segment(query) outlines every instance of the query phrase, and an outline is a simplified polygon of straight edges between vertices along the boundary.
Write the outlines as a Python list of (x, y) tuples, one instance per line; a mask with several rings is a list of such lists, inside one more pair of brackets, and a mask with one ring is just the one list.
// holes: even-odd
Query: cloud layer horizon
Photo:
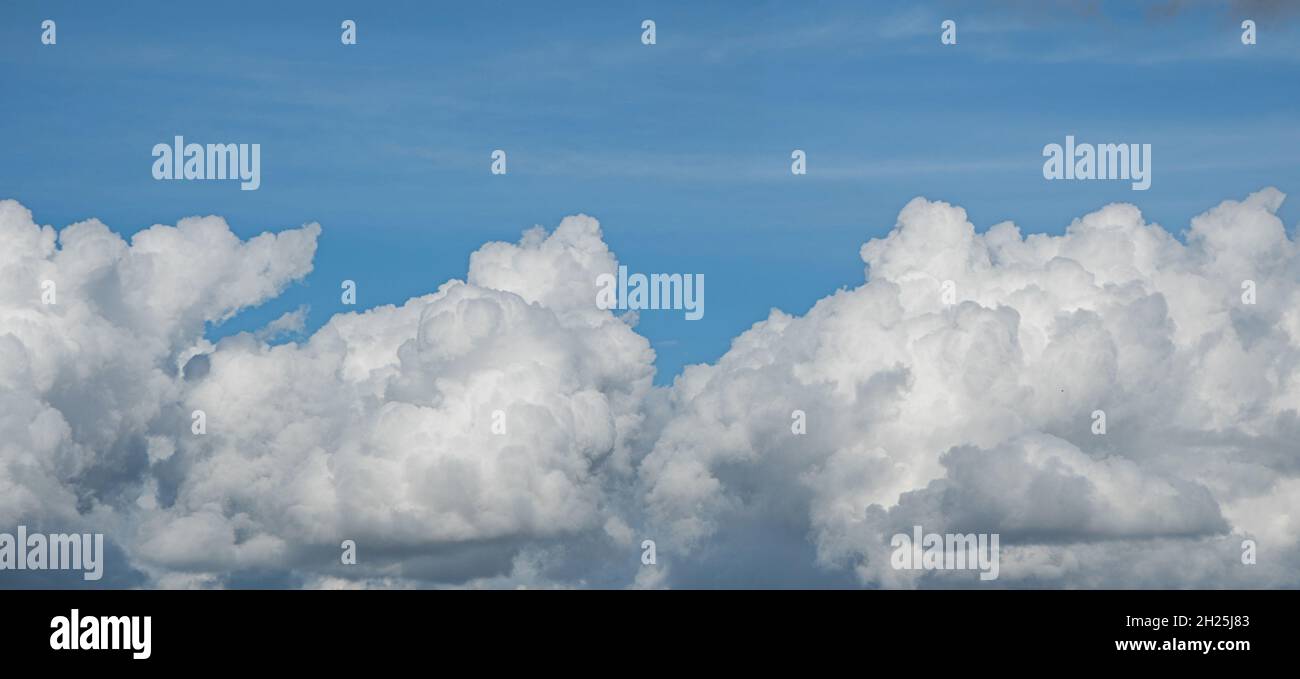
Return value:
[[(302, 326), (302, 313), (288, 314), (262, 330), (209, 341), (206, 328), (271, 299), (310, 274), (321, 228), (317, 223), (241, 241), (221, 217), (194, 217), (146, 229), (125, 240), (94, 218), (56, 231), (12, 199), (0, 204), (0, 533), (20, 524), (51, 532), (103, 532), (114, 548), (104, 585), (157, 587), (677, 587), (728, 586), (952, 587), (1298, 587), (1300, 576), (1300, 256), (1276, 212), (1286, 196), (1268, 188), (1205, 211), (1179, 239), (1128, 204), (1112, 204), (1076, 219), (1062, 235), (1023, 234), (1008, 221), (977, 232), (962, 208), (917, 197), (905, 205), (891, 233), (862, 245), (863, 284), (829, 293), (801, 317), (777, 310), (737, 337), (717, 363), (688, 366), (668, 387), (653, 386), (655, 353), (633, 318), (596, 307), (596, 279), (619, 266), (592, 216), (567, 216), (552, 232), (535, 226), (516, 243), (489, 242), (471, 255), (467, 275), (403, 303), (338, 314), (300, 341), (274, 342), (277, 332)], [(977, 573), (900, 571), (889, 567), (890, 537), (917, 525), (931, 532), (1000, 533), (1002, 560), (998, 581), (980, 583)], [(358, 565), (340, 564), (341, 541), (357, 542)], [(1258, 542), (1258, 564), (1242, 564), (1242, 541)], [(644, 539), (656, 541), (657, 565), (640, 563)], [(190, 433), (193, 410), (207, 414), (207, 434)], [(42, 304), (41, 281), (57, 284), (57, 304)], [(791, 433), (794, 410), (806, 413), (807, 434)], [(1091, 431), (1097, 410), (1106, 413), (1106, 435)], [(495, 411), (505, 413), (506, 434), (492, 432)], [(1251, 281), (1256, 303), (1243, 303), (1244, 281)]]

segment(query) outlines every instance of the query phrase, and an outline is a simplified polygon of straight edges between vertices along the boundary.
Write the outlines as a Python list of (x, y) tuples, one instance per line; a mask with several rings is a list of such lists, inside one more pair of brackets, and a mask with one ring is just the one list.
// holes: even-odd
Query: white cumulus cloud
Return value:
[[(310, 273), (320, 227), (314, 224), (241, 241), (215, 216), (145, 229), (127, 241), (94, 219), (55, 231), (12, 200), (0, 204), (0, 522), (103, 532), (120, 552), (119, 565), (153, 586), (430, 586), (504, 587), (765, 585), (976, 586), (978, 574), (896, 571), (889, 566), (889, 536), (912, 529), (1001, 534), (1001, 586), (1295, 586), (1300, 472), (1300, 259), (1277, 213), (1284, 196), (1267, 189), (1199, 215), (1182, 238), (1147, 222), (1133, 205), (1111, 205), (1074, 221), (1063, 235), (1024, 235), (1010, 222), (977, 231), (961, 208), (918, 198), (905, 205), (891, 234), (863, 245), (864, 283), (823, 298), (803, 317), (772, 310), (713, 364), (689, 366), (670, 387), (652, 387), (654, 352), (627, 322), (595, 306), (596, 277), (618, 267), (595, 219), (579, 215), (473, 252), (466, 277), (402, 304), (337, 315), (304, 337), (305, 308), (256, 331), (209, 342), (204, 327), (268, 300)], [(1240, 564), (1241, 541), (1259, 540), (1259, 565)], [(358, 566), (339, 564), (342, 540), (358, 543)], [(657, 565), (640, 564), (643, 538), (657, 541)], [(206, 435), (189, 431), (194, 409), (207, 415)], [(790, 431), (795, 409), (807, 416), (807, 434)], [(43, 304), (43, 280), (56, 284), (57, 304)], [(1106, 433), (1094, 434), (1095, 411), (1104, 412)], [(1243, 302), (1243, 281), (1254, 285), (1255, 304)]]

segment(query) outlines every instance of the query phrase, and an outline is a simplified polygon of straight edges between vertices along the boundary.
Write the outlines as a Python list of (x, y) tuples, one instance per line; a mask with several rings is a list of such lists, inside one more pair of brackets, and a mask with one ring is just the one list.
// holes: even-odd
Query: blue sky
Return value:
[[(312, 3), (309, 9), (266, 3), (100, 3), (8, 2), (0, 10), (0, 145), (0, 197), (21, 200), (42, 223), (60, 226), (96, 216), (123, 234), (195, 214), (221, 214), (242, 237), (318, 221), (324, 228), (313, 274), (277, 299), (215, 328), (212, 336), (256, 328), (285, 312), (310, 304), (309, 331), (340, 310), (339, 281), (357, 280), (360, 307), (397, 303), (465, 275), (469, 254), (489, 240), (515, 241), (522, 230), (580, 212), (599, 218), (613, 252), (632, 270), (706, 274), (706, 316), (691, 323), (678, 312), (645, 312), (638, 327), (658, 352), (659, 383), (668, 382), (685, 364), (717, 360), (735, 336), (776, 307), (799, 314), (836, 288), (862, 282), (861, 244), (892, 229), (898, 210), (917, 194), (962, 205), (980, 230), (1010, 218), (1025, 232), (1060, 232), (1073, 219), (1112, 201), (1134, 202), (1153, 220), (1176, 232), (1208, 207), (1270, 185), (1296, 194), (1300, 149), (1295, 72), (1300, 53), (1296, 16), (1263, 11), (1270, 3), (938, 3), (598, 2), (584, 3)], [(1126, 182), (1046, 182), (1042, 177), (1042, 147), (1071, 134), (1083, 141), (1153, 144), (1152, 189), (1135, 193)], [(231, 182), (160, 182), (151, 178), (151, 148), (179, 134), (198, 143), (261, 143), (262, 188), (247, 193)], [(958, 23), (958, 45), (940, 46), (939, 23), (949, 17)], [(1245, 47), (1239, 40), (1244, 17), (1259, 24), (1259, 45)], [(491, 150), (509, 152), (509, 175), (489, 174)], [(58, 21), (58, 46), (40, 45), (40, 21)], [(809, 175), (789, 174), (790, 151), (808, 152)], [(657, 22), (658, 45), (642, 46), (640, 23), (647, 17)], [(358, 22), (357, 46), (340, 45), (341, 20)], [(1293, 202), (1280, 213), (1291, 228), (1300, 214)]]

